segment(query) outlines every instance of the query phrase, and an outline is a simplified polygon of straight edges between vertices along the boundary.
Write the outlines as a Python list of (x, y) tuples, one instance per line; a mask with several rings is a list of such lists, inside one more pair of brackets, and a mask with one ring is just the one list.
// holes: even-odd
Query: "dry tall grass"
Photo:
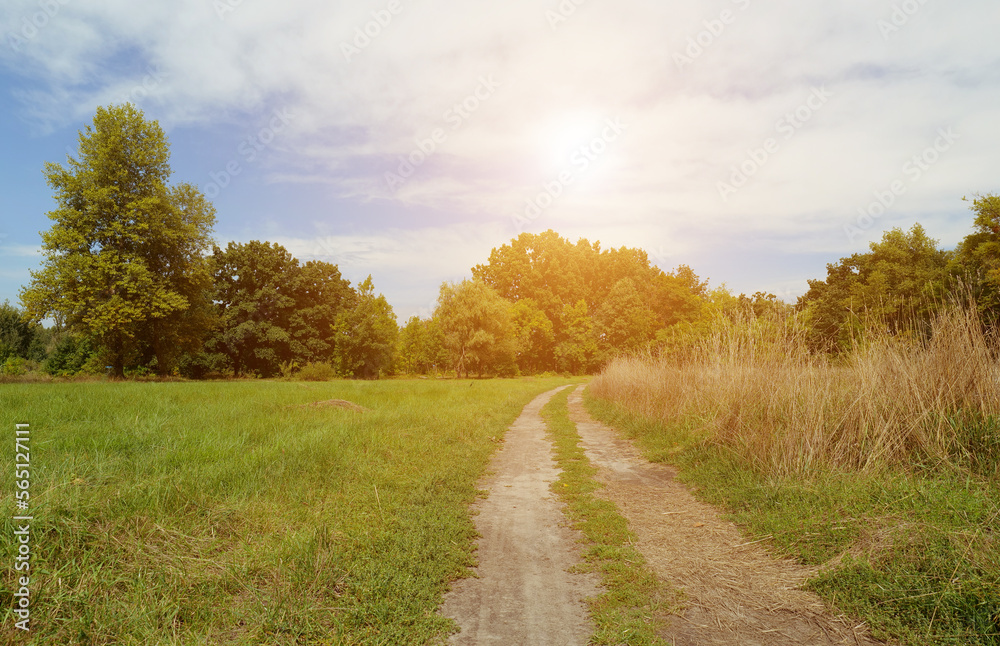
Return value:
[(592, 386), (593, 395), (619, 402), (636, 413), (673, 422), (694, 420), (710, 441), (726, 446), (766, 474), (787, 475), (830, 466), (868, 471), (916, 462), (945, 463), (980, 472), (995, 473), (1000, 462), (1000, 433), (996, 422), (1000, 407), (1000, 371), (996, 365), (997, 341), (986, 336), (973, 307), (945, 309), (933, 323), (929, 340), (872, 332), (845, 360), (836, 362), (808, 353), (803, 329), (794, 322), (748, 316), (739, 320), (722, 319), (680, 359), (678, 355), (619, 358), (608, 365)]

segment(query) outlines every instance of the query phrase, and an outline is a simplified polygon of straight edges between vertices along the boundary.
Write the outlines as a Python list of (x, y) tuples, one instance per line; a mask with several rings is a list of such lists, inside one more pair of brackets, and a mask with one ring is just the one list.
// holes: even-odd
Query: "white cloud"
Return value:
[(5, 245), (0, 245), (0, 258), (12, 258), (16, 257), (29, 258), (40, 258), (42, 254), (41, 247), (21, 244), (9, 244)]
[[(1000, 44), (995, 37), (1000, 7), (986, 0), (953, 3), (929, 2), (885, 39), (878, 21), (891, 19), (894, 2), (865, 0), (777, 5), (748, 0), (675, 3), (588, 1), (553, 28), (546, 13), (560, 3), (519, 0), (503, 3), (398, 0), (402, 10), (347, 62), (342, 47), (389, 5), (387, 0), (358, 3), (303, 1), (276, 4), (241, 2), (220, 18), (211, 2), (196, 0), (147, 2), (54, 0), (62, 7), (18, 52), (3, 48), (0, 62), (40, 80), (17, 91), (25, 115), (44, 127), (85, 118), (96, 104), (135, 95), (164, 124), (210, 128), (238, 116), (290, 105), (297, 116), (282, 140), (271, 181), (325, 183), (342, 200), (382, 199), (467, 214), (468, 230), (397, 230), (334, 240), (353, 272), (378, 267), (405, 284), (407, 268), (419, 260), (433, 279), (486, 258), (483, 252), (515, 234), (509, 218), (571, 163), (556, 161), (544, 141), (555, 124), (589, 115), (596, 122), (620, 116), (630, 128), (529, 227), (596, 238), (595, 232), (633, 246), (661, 240), (677, 257), (709, 248), (721, 229), (731, 236), (764, 232), (792, 247), (847, 253), (859, 250), (841, 231), (873, 194), (899, 176), (903, 163), (932, 143), (939, 128), (953, 127), (963, 138), (913, 185), (884, 221), (932, 220), (950, 243), (968, 217), (960, 195), (996, 189)], [(770, 137), (782, 145), (739, 192), (722, 201), (717, 184)], [(439, 127), (448, 137), (396, 192), (389, 189), (384, 176)], [(786, 141), (775, 129), (783, 115), (801, 105), (817, 86), (828, 89), (833, 98)], [(0, 30), (13, 34), (39, 6), (30, 0), (10, 0), (0, 12)], [(456, 124), (447, 115), (476, 91), (483, 76), (493, 76), (500, 86)], [(722, 33), (712, 35), (724, 10), (732, 13)], [(700, 52), (679, 70), (675, 55)], [(309, 241), (297, 241), (304, 256)]]

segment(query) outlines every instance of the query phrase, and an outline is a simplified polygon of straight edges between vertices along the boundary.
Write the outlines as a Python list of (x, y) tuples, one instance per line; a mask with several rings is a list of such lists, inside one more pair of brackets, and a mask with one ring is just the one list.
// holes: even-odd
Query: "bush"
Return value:
[(18, 357), (8, 357), (4, 363), (0, 367), (0, 374), (7, 376), (22, 376), (28, 373), (27, 361), (25, 359)]
[(331, 364), (320, 362), (309, 362), (299, 370), (295, 376), (298, 380), (305, 381), (328, 381), (337, 377), (336, 371)]
[(72, 375), (82, 370), (95, 352), (87, 341), (70, 335), (66, 335), (58, 341), (52, 353), (43, 365), (43, 370), (47, 373), (53, 375)]
[(230, 360), (224, 353), (197, 352), (184, 354), (178, 360), (177, 369), (180, 375), (189, 379), (224, 378), (233, 377), (233, 370)]

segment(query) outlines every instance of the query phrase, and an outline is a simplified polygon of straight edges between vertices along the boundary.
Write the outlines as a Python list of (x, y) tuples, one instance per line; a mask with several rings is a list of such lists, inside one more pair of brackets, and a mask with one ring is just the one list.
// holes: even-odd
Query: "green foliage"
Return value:
[(458, 376), (463, 377), (471, 371), (476, 372), (481, 376), (487, 373), (510, 373), (514, 367), (515, 347), (514, 327), (511, 318), (511, 305), (481, 280), (466, 280), (458, 284), (443, 283), (434, 317), (439, 323), (445, 346), (450, 352), (452, 366)]
[(39, 326), (33, 325), (25, 319), (23, 313), (5, 300), (0, 306), (0, 362), (5, 361), (9, 358), (40, 359), (44, 358), (44, 350), (40, 348), (37, 343), (41, 330)]
[(553, 365), (555, 358), (555, 336), (553, 324), (532, 298), (516, 301), (511, 308), (511, 317), (514, 330), (516, 349), (516, 362), (521, 374), (536, 374)]
[(347, 308), (340, 313), (334, 326), (336, 337), (336, 349), (335, 358), (339, 373), (349, 377), (377, 378), (390, 367), (395, 349), (398, 331), (395, 314), (383, 295), (375, 296), (372, 279), (370, 275), (358, 287), (356, 296)]
[(635, 349), (652, 340), (657, 330), (697, 319), (707, 287), (688, 267), (682, 266), (669, 274), (652, 265), (645, 251), (625, 247), (602, 251), (599, 244), (582, 239), (574, 245), (550, 230), (540, 234), (523, 233), (506, 245), (493, 249), (488, 262), (473, 268), (474, 277), (484, 282), (512, 304), (531, 303), (513, 311), (518, 341), (518, 366), (524, 374), (549, 370), (590, 371), (611, 353)]
[(81, 372), (95, 354), (95, 350), (89, 340), (79, 336), (70, 334), (65, 334), (57, 341), (53, 350), (43, 364), (43, 369), (46, 373), (54, 375), (72, 375)]
[(169, 149), (163, 131), (155, 121), (147, 121), (135, 106), (128, 104), (98, 109), (92, 124), (79, 134), (78, 156), (68, 158), (67, 167), (47, 162), (44, 172), (59, 207), (48, 214), (55, 224), (42, 235), (44, 255), (43, 268), (32, 272), (31, 284), (20, 293), (29, 317), (37, 321), (53, 315), (64, 322), (70, 330), (87, 336), (107, 354), (117, 376), (123, 376), (126, 364), (136, 361), (149, 345), (162, 352), (176, 344), (175, 335), (183, 335), (181, 321), (207, 282), (202, 253), (207, 247), (215, 211), (193, 187), (185, 185), (169, 189)]
[(556, 365), (559, 370), (573, 374), (587, 374), (598, 367), (600, 357), (597, 334), (595, 330), (593, 321), (588, 314), (588, 307), (586, 301), (580, 300), (574, 305), (567, 304), (563, 306), (562, 318), (563, 328), (561, 339), (555, 349)]
[(951, 266), (952, 272), (967, 285), (973, 288), (973, 296), (981, 311), (987, 314), (992, 323), (1000, 314), (1000, 196), (994, 194), (976, 195), (971, 207), (975, 215), (973, 230), (957, 247)]
[(28, 373), (28, 361), (21, 357), (9, 356), (0, 366), (0, 374), (7, 376), (22, 376)]
[(337, 372), (331, 364), (319, 362), (309, 362), (302, 367), (298, 372), (294, 374), (295, 378), (301, 381), (329, 381), (337, 377)]
[[(222, 354), (235, 374), (269, 377), (280, 373), (282, 364), (317, 362), (334, 364), (341, 375), (375, 377), (391, 360), (396, 324), (390, 308), (382, 295), (374, 297), (370, 276), (355, 292), (336, 266), (325, 262), (310, 261), (302, 265), (282, 246), (275, 243), (252, 241), (244, 244), (231, 242), (224, 251), (216, 247), (213, 253), (215, 317), (215, 332), (206, 345), (209, 354)], [(217, 358), (204, 356), (191, 364), (218, 364)]]
[(298, 263), (286, 249), (277, 244), (255, 241), (244, 244), (230, 242), (225, 250), (215, 247), (213, 254), (213, 265), (215, 280), (214, 300), (218, 321), (216, 333), (208, 344), (209, 350), (226, 354), (237, 374), (270, 376), (278, 373), (280, 364), (292, 357), (291, 344), (290, 319), (295, 309), (295, 281)]
[(937, 248), (937, 241), (928, 237), (923, 227), (916, 223), (908, 233), (898, 228), (887, 231), (880, 242), (870, 243), (871, 252), (853, 255), (827, 267), (827, 280), (809, 280), (810, 290), (799, 300), (798, 307), (804, 310), (811, 329), (810, 338), (812, 346), (817, 350), (842, 352), (854, 346), (866, 325), (876, 325), (896, 333), (917, 328), (926, 328), (938, 307), (947, 284), (950, 253)]
[(410, 375), (435, 373), (449, 365), (449, 356), (444, 344), (443, 338), (438, 319), (422, 319), (413, 315), (399, 331), (395, 368), (397, 373)]
[(596, 329), (604, 347), (612, 351), (633, 351), (642, 347), (652, 340), (656, 324), (656, 318), (654, 313), (645, 302), (634, 282), (629, 278), (623, 278), (614, 285), (595, 313)]
[(352, 307), (357, 297), (348, 280), (344, 279), (336, 265), (320, 261), (308, 261), (286, 278), (294, 287), (293, 292), (295, 307), (289, 318), (291, 341), (290, 350), (295, 361), (302, 363), (309, 361), (333, 361), (337, 341), (336, 324), (347, 308)]

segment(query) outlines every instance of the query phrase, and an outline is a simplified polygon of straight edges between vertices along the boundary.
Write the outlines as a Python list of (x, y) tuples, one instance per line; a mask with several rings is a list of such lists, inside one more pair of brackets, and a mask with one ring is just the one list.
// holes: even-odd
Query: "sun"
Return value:
[(576, 151), (590, 142), (600, 130), (601, 121), (599, 115), (586, 111), (566, 112), (558, 117), (551, 117), (541, 125), (538, 137), (539, 155), (546, 166), (564, 167), (569, 165), (571, 159)]

